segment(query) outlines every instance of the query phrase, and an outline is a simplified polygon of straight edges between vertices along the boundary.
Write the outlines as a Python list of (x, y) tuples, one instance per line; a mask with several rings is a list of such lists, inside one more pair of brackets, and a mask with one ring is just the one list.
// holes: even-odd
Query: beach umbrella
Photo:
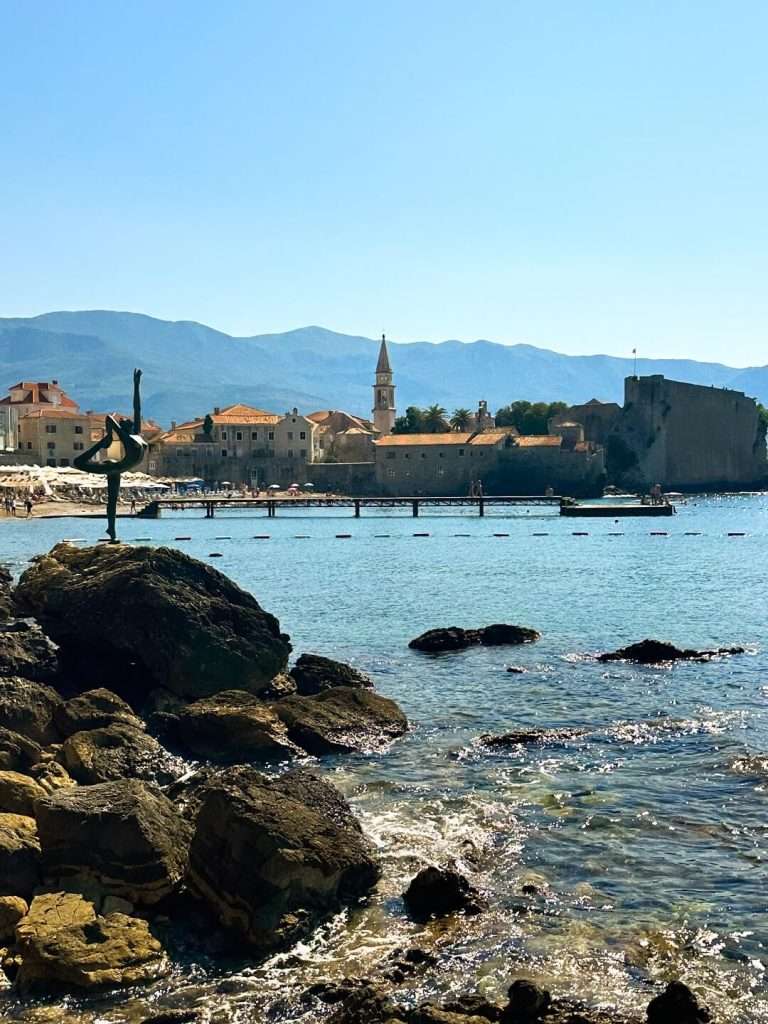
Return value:
[(304, 489), (314, 489), (315, 484), (307, 482), (303, 486)]
[(269, 485), (268, 489), (271, 490), (280, 490), (280, 485), (276, 484), (271, 484), (273, 485)]

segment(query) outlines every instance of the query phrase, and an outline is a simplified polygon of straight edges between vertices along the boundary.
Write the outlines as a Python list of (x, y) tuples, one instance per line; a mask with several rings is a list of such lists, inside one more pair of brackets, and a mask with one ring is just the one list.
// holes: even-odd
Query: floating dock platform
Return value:
[(665, 517), (673, 515), (675, 511), (671, 504), (645, 505), (637, 503), (608, 504), (563, 504), (560, 509), (560, 515), (565, 517), (582, 518), (602, 517), (606, 518), (639, 517)]

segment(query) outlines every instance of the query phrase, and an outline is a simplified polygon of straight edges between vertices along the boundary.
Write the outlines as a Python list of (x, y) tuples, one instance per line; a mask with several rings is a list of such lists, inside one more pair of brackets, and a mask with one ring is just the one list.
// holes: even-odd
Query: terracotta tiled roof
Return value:
[(507, 431), (488, 431), (475, 435), (469, 442), (472, 446), (481, 445), (496, 445), (506, 440), (509, 435)]
[(222, 409), (217, 413), (212, 414), (213, 423), (223, 425), (241, 423), (245, 424), (258, 423), (277, 423), (282, 418), (278, 415), (243, 404), (236, 404)]
[(52, 406), (49, 408), (34, 410), (21, 417), (22, 420), (35, 419), (61, 418), (78, 419), (89, 419), (85, 414), (74, 411), (71, 409)]
[(515, 439), (515, 445), (522, 447), (560, 447), (562, 443), (562, 438), (558, 435), (521, 435)]
[[(25, 395), (19, 400), (13, 400), (9, 395), (0, 400), (0, 405), (35, 404), (43, 404), (55, 407), (66, 407), (77, 410), (78, 404), (69, 397), (57, 383), (49, 382), (30, 382), (22, 381), (10, 387), (9, 391), (23, 390)], [(58, 396), (58, 401), (54, 403), (43, 394), (44, 391), (55, 392)]]
[(374, 442), (377, 446), (384, 447), (402, 446), (445, 445), (466, 445), (472, 436), (470, 432), (441, 432), (443, 433), (413, 434), (396, 434), (388, 435)]

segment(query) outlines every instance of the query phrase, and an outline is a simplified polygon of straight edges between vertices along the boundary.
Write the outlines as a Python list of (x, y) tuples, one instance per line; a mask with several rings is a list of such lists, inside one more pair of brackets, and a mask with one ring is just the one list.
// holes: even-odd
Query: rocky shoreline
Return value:
[[(237, 955), (256, 963), (305, 939), (329, 916), (367, 900), (381, 873), (376, 851), (339, 791), (310, 771), (314, 757), (381, 751), (408, 730), (408, 721), (396, 703), (376, 693), (371, 680), (352, 666), (313, 654), (302, 654), (289, 669), (290, 640), (255, 599), (213, 568), (170, 549), (102, 545), (85, 549), (62, 544), (32, 562), (14, 589), (8, 576), (0, 578), (0, 984), (21, 1001), (41, 993), (92, 992), (153, 982), (169, 973), (178, 954), (176, 934), (209, 957)], [(414, 946), (385, 964), (379, 977), (316, 987), (304, 999), (307, 1013), (342, 1024), (480, 1024), (485, 1021), (620, 1024), (624, 1019), (556, 998), (521, 978), (512, 983), (507, 1004), (490, 1004), (472, 992), (441, 1007), (401, 1005), (397, 985), (414, 974), (436, 968), (430, 953)], [(416, 922), (446, 915), (483, 913), (484, 900), (453, 865), (426, 865), (404, 892), (405, 908)], [(501, 623), (478, 630), (433, 630), (410, 645), (427, 653), (536, 641), (536, 631)], [(646, 1016), (650, 1024), (696, 1024), (710, 1019), (683, 985), (652, 1000)], [(483, 741), (497, 746), (538, 741), (534, 734), (514, 733)], [(153, 1023), (199, 1019), (193, 1011), (170, 1011)]]

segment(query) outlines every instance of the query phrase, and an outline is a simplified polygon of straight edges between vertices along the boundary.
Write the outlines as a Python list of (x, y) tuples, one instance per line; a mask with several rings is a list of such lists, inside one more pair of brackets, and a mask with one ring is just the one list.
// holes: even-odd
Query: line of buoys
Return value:
[(573, 532), (572, 535), (575, 536), (589, 536), (589, 533), (585, 531), (579, 531), (577, 532)]
[(391, 535), (375, 535), (376, 540), (377, 539), (386, 539), (390, 538)]
[(427, 532), (420, 532), (418, 533), (414, 533), (413, 536), (416, 537), (428, 537), (431, 535)]
[(188, 541), (192, 539), (191, 536), (178, 536), (173, 539), (176, 541)]
[(501, 538), (505, 538), (511, 536), (507, 533), (494, 533), (493, 536), (496, 537)]
[(468, 538), (472, 535), (470, 534), (463, 533), (459, 534), (455, 534), (454, 537), (461, 538)]
[(149, 537), (139, 537), (133, 539), (137, 542), (149, 542), (153, 539)]
[(269, 535), (254, 535), (254, 539), (262, 540), (271, 539)]
[(746, 536), (746, 532), (728, 532), (727, 536), (732, 537), (741, 537)]
[(210, 552), (208, 557), (213, 558), (218, 558), (223, 557), (222, 553), (216, 552), (212, 552), (211, 554)]
[(614, 536), (614, 537), (618, 536), (622, 536), (626, 535), (622, 532), (610, 532), (609, 531), (608, 536)]
[(668, 536), (668, 532), (666, 531), (650, 531), (650, 536)]
[(347, 533), (343, 534), (339, 534), (335, 535), (337, 540), (338, 539), (351, 539), (352, 535)]
[(310, 539), (309, 535), (296, 535), (295, 534), (294, 539)]
[(218, 541), (225, 540), (231, 540), (231, 536), (220, 536), (213, 538)]
[(549, 533), (545, 532), (534, 532), (531, 536), (538, 537), (542, 537), (549, 536)]

